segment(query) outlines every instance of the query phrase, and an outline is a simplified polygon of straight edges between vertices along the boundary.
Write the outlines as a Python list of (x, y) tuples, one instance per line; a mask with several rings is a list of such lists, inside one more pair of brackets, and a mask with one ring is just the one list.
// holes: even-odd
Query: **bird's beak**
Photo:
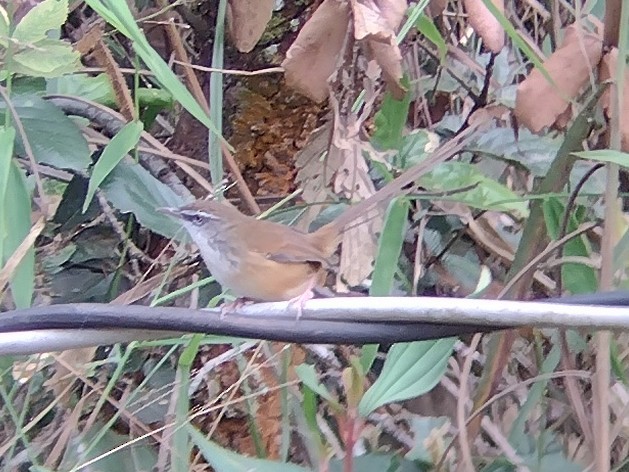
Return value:
[(180, 217), (181, 213), (180, 209), (176, 208), (166, 207), (162, 207), (155, 210), (158, 211), (158, 212), (172, 216), (176, 218)]

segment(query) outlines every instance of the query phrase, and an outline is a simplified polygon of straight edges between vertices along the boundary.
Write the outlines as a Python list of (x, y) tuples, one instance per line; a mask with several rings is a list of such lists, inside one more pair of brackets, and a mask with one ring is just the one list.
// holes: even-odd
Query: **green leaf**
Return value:
[(0, 4), (0, 46), (7, 47), (7, 41), (9, 34), (9, 19), (8, 14), (5, 8)]
[(72, 49), (71, 45), (61, 41), (49, 39), (40, 41), (33, 47), (17, 53), (12, 57), (11, 68), (11, 72), (36, 77), (54, 78), (64, 74), (74, 72), (80, 68), (80, 54)]
[(96, 458), (96, 463), (86, 468), (90, 470), (123, 472), (130, 471), (146, 471), (153, 470), (157, 462), (157, 452), (152, 448), (147, 439), (134, 438), (132, 447), (128, 447), (132, 439), (129, 435), (122, 435), (113, 431), (105, 424), (97, 422), (88, 431), (84, 431), (73, 438), (72, 447), (67, 447), (61, 463), (55, 470), (77, 470), (75, 466)]
[(102, 154), (96, 163), (94, 167), (89, 181), (87, 193), (83, 206), (83, 214), (87, 210), (96, 190), (127, 153), (131, 151), (137, 144), (143, 130), (143, 124), (138, 121), (134, 121), (127, 124), (115, 135), (104, 149)]
[(415, 397), (430, 391), (439, 381), (447, 369), (447, 363), (455, 343), (455, 337), (433, 341), (424, 341), (395, 344), (388, 353), (383, 369), (379, 377), (369, 390), (364, 395), (359, 406), (359, 414), (364, 417), (382, 405)]
[(613, 163), (625, 168), (629, 167), (629, 153), (608, 149), (601, 150), (597, 150), (577, 152), (571, 153), (579, 158), (609, 163)]
[[(398, 262), (405, 236), (409, 206), (408, 199), (396, 198), (390, 202), (385, 217), (384, 225), (379, 240), (373, 275), (373, 279), (370, 289), (370, 296), (385, 296), (390, 294), (394, 284), (394, 276), (398, 268)], [(378, 344), (364, 346), (361, 353), (360, 364), (364, 372), (369, 372), (377, 354)]]
[[(372, 452), (358, 456), (354, 456), (353, 461), (353, 471), (360, 472), (419, 472), (426, 469), (421, 468), (414, 462), (400, 458), (397, 454), (393, 453), (387, 454)], [(346, 471), (343, 459), (335, 458), (330, 459), (329, 472), (342, 472)]]
[(181, 206), (187, 202), (169, 187), (155, 178), (139, 164), (133, 163), (123, 159), (110, 173), (100, 187), (109, 201), (115, 208), (124, 213), (132, 212), (140, 223), (145, 227), (157, 233), (169, 238), (181, 239), (185, 234), (177, 223), (164, 215), (157, 212), (155, 208)]
[(447, 53), (447, 45), (444, 39), (432, 20), (424, 13), (422, 13), (415, 25), (418, 31), (437, 47), (439, 55), (439, 60), (443, 63)]
[[(0, 202), (4, 202), (7, 191), (9, 177), (11, 170), (13, 153), (13, 149), (15, 137), (15, 129), (11, 127), (2, 127), (0, 130)], [(10, 226), (3, 211), (0, 215), (0, 255), (3, 254), (4, 241), (9, 231)]]
[(379, 239), (378, 248), (374, 266), (373, 280), (370, 290), (370, 296), (385, 296), (390, 294), (393, 288), (394, 276), (397, 271), (399, 258), (406, 233), (409, 204), (408, 200), (404, 198), (396, 198), (389, 203), (382, 232)]
[(421, 185), (431, 192), (450, 192), (473, 186), (475, 187), (468, 190), (454, 193), (448, 196), (447, 200), (460, 202), (472, 207), (489, 210), (512, 212), (521, 217), (526, 217), (528, 213), (528, 203), (523, 201), (520, 197), (505, 186), (479, 172), (477, 168), (470, 164), (459, 162), (447, 162), (438, 166), (432, 171), (420, 179)]
[(524, 442), (527, 422), (530, 416), (534, 410), (540, 407), (544, 401), (545, 394), (550, 378), (544, 376), (544, 374), (548, 374), (553, 372), (559, 363), (561, 352), (561, 344), (559, 339), (555, 336), (556, 341), (550, 351), (545, 357), (542, 363), (541, 369), (538, 375), (541, 379), (533, 384), (529, 389), (527, 393), (526, 398), (522, 404), (518, 409), (518, 414), (511, 424), (511, 430), (509, 436), (509, 443), (515, 447)]
[(68, 15), (68, 0), (45, 0), (34, 6), (22, 19), (16, 26), (12, 36), (12, 38), (20, 43), (31, 44), (47, 38), (47, 33), (52, 30), (56, 30), (60, 28), (66, 20)]
[[(30, 232), (31, 224), (31, 199), (27, 187), (24, 172), (12, 161), (7, 183), (5, 197), (2, 202), (3, 207), (4, 224), (11, 229), (6, 232), (3, 244), (3, 265), (14, 252)], [(33, 247), (26, 252), (14, 273), (10, 283), (13, 298), (17, 308), (28, 308), (31, 304), (34, 288), (35, 253)]]
[(436, 138), (436, 142), (438, 142), (438, 137), (435, 133), (431, 133), (424, 129), (417, 129), (404, 136), (399, 151), (395, 157), (393, 163), (394, 166), (401, 169), (407, 169), (419, 163), (429, 155), (428, 150), (434, 141), (433, 136)]
[(329, 402), (337, 405), (337, 400), (332, 395), (319, 381), (314, 366), (306, 364), (301, 364), (295, 367), (295, 372), (301, 381), (311, 390)]
[[(567, 289), (572, 293), (590, 293), (595, 292), (598, 286), (598, 281), (596, 271), (590, 266), (583, 264), (571, 262), (562, 263), (561, 270), (562, 279)], [(561, 236), (560, 232), (564, 217), (565, 211), (565, 207), (559, 199), (555, 198), (547, 198), (542, 203), (542, 207), (545, 221), (548, 233), (551, 238), (556, 240)], [(592, 250), (587, 243), (586, 235), (581, 235), (566, 242), (563, 246), (562, 253), (564, 257), (574, 256), (588, 258)], [(566, 233), (576, 230), (580, 223), (577, 219), (576, 212), (572, 212), (569, 217), (566, 229)]]
[(48, 93), (79, 96), (96, 102), (101, 104), (110, 105), (115, 104), (113, 88), (107, 74), (99, 74), (92, 77), (79, 73), (75, 74), (70, 74), (57, 78), (52, 89), (49, 82)]
[[(384, 149), (399, 149), (402, 141), (402, 134), (407, 120), (411, 99), (411, 95), (408, 91), (402, 100), (398, 100), (394, 99), (390, 92), (386, 92), (380, 110), (375, 114), (374, 121), (376, 129), (372, 137), (372, 142), (377, 148)], [(408, 80), (402, 80), (402, 85), (408, 88)]]
[(191, 438), (205, 459), (212, 467), (217, 472), (247, 472), (251, 471), (262, 472), (305, 472), (311, 469), (303, 468), (294, 464), (284, 463), (248, 457), (241, 455), (219, 446), (215, 443), (209, 440), (206, 436), (193, 426), (188, 423), (186, 428)]
[[(50, 165), (62, 169), (85, 170), (91, 162), (89, 149), (86, 141), (76, 124), (63, 113), (59, 108), (36, 95), (30, 94), (26, 95), (19, 95), (12, 97), (13, 106), (21, 121), (37, 162)], [(21, 136), (17, 134), (16, 153), (22, 156), (26, 156)], [(0, 113), (6, 113), (6, 103), (0, 99)]]
[[(411, 429), (413, 433), (413, 446), (411, 450), (405, 454), (405, 459), (419, 461), (424, 463), (431, 464), (434, 458), (429, 446), (425, 438), (431, 437), (437, 439), (441, 436), (444, 440), (447, 433), (450, 420), (446, 417), (421, 417), (414, 415), (411, 419)], [(436, 435), (433, 433), (437, 429), (437, 433), (442, 432), (444, 434)]]
[(176, 100), (193, 116), (220, 138), (221, 134), (216, 128), (203, 109), (185, 86), (180, 81), (177, 76), (168, 66), (155, 50), (151, 47), (143, 33), (138, 27), (126, 3), (118, 0), (85, 0), (88, 5), (123, 34), (132, 40), (135, 51), (153, 73), (162, 86), (171, 93)]

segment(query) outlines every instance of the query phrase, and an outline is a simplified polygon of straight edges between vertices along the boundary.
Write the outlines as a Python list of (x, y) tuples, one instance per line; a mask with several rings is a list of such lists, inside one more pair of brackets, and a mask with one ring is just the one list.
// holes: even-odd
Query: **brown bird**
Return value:
[(225, 288), (229, 288), (238, 297), (264, 301), (306, 300), (312, 297), (312, 289), (319, 283), (323, 268), (330, 266), (329, 260), (337, 247), (342, 230), (333, 222), (312, 233), (305, 233), (291, 227), (245, 215), (232, 206), (213, 200), (202, 200), (177, 208), (159, 209), (179, 219), (197, 246), (205, 263), (213, 276)]
[(446, 160), (462, 149), (470, 140), (474, 127), (468, 129), (436, 151), (429, 157), (386, 185), (367, 199), (350, 207), (332, 222), (311, 233), (306, 233), (284, 225), (244, 215), (232, 206), (213, 200), (197, 201), (179, 208), (164, 208), (159, 210), (177, 218), (183, 225), (197, 246), (208, 269), (223, 288), (229, 288), (237, 297), (263, 301), (285, 301), (298, 302), (299, 314), (305, 301), (313, 296), (312, 290), (322, 282), (325, 271), (340, 241), (343, 230), (348, 223), (358, 219), (379, 203), (407, 192), (403, 189), (437, 164)]

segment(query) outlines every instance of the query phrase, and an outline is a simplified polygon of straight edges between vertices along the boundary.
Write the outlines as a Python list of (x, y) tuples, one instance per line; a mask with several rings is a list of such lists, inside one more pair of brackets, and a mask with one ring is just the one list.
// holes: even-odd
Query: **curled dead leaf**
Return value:
[(375, 61), (381, 68), (383, 77), (395, 99), (401, 100), (406, 92), (405, 88), (401, 83), (403, 73), (401, 64), (402, 56), (396, 41), (396, 32), (400, 25), (407, 7), (407, 0), (351, 0), (355, 40), (364, 40), (367, 56)]
[(227, 29), (232, 40), (237, 49), (241, 52), (250, 52), (255, 46), (261, 37), (272, 15), (273, 9), (275, 4), (275, 0), (229, 0), (227, 11)]
[[(483, 0), (464, 0), (465, 9), (468, 15), (468, 19), (470, 24), (474, 30), (483, 40), (484, 45), (491, 51), (498, 54), (503, 48), (505, 43), (505, 34), (503, 28), (495, 17), (483, 2)], [(502, 12), (504, 12), (504, 0), (491, 0), (494, 5)]]
[[(371, 273), (377, 247), (375, 236), (382, 229), (382, 216), (379, 209), (372, 209), (345, 229), (343, 233), (341, 257), (339, 263), (339, 279), (337, 285), (337, 291), (346, 283), (350, 286), (356, 286), (362, 283)], [(334, 180), (334, 189), (337, 194), (341, 194), (352, 201), (364, 200), (375, 193), (375, 187), (369, 175), (369, 169), (363, 154), (364, 144), (359, 137), (355, 127), (350, 124), (344, 127), (337, 127), (329, 153), (335, 159), (342, 160)]]
[(282, 63), (285, 73), (287, 84), (309, 97), (318, 102), (325, 100), (328, 95), (328, 79), (335, 70), (344, 42), (348, 29), (350, 17), (349, 7), (347, 3), (339, 0), (324, 0), (307, 23), (303, 27), (294, 42), (286, 53), (286, 58)]
[(534, 69), (531, 73), (518, 87), (516, 101), (515, 113), (518, 121), (537, 134), (545, 127), (553, 125), (561, 114), (567, 110), (572, 100), (587, 82), (601, 58), (602, 50), (602, 40), (599, 35), (577, 29), (574, 25), (567, 28), (562, 46), (558, 49), (544, 62), (544, 66), (554, 83), (550, 83), (538, 69)]
[(354, 31), (354, 35), (357, 40), (372, 39), (388, 42), (390, 38), (395, 38), (395, 31), (399, 26), (404, 16), (407, 6), (407, 0), (350, 0), (353, 15)]

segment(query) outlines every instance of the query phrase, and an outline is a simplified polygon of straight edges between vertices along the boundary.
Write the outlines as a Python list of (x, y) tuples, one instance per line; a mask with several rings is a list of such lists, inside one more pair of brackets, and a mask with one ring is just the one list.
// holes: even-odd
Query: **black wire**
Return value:
[(132, 329), (204, 333), (218, 335), (301, 343), (361, 344), (372, 343), (387, 343), (433, 339), (493, 330), (487, 327), (466, 324), (448, 325), (433, 323), (396, 323), (335, 321), (311, 319), (296, 319), (292, 317), (259, 317), (229, 314), (222, 318), (215, 312), (169, 307), (150, 307), (135, 305), (81, 304), (61, 304), (6, 312), (0, 315), (0, 333), (48, 329), (78, 330), (83, 329)]
[[(221, 318), (216, 311), (193, 310), (173, 307), (150, 307), (135, 305), (83, 304), (62, 304), (5, 312), (0, 315), (0, 333), (54, 329), (77, 330), (80, 337), (80, 329), (131, 329), (186, 332), (300, 343), (360, 344), (375, 343), (389, 343), (436, 339), (480, 332), (488, 332), (507, 329), (503, 326), (497, 327), (468, 324), (444, 324), (424, 322), (397, 322), (390, 320), (383, 322), (367, 322), (337, 321), (316, 318), (316, 314), (297, 320), (291, 316), (247, 316), (234, 313)], [(539, 300), (551, 303), (566, 303), (578, 305), (629, 306), (629, 291), (581, 295), (555, 299)]]

